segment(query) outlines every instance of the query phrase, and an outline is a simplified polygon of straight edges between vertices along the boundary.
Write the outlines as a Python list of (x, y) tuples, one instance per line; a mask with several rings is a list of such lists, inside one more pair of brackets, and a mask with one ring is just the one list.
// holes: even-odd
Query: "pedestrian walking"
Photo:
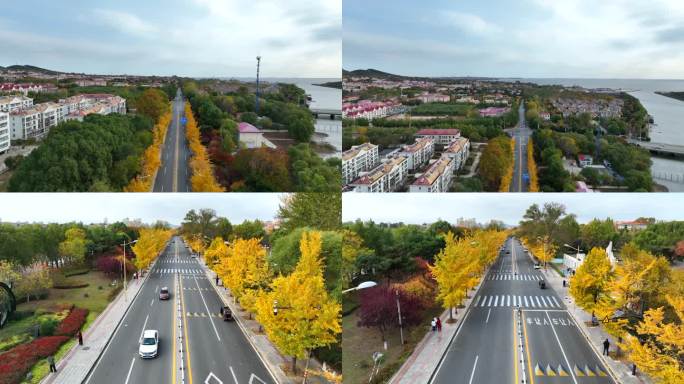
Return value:
[(610, 343), (608, 338), (607, 337), (603, 343), (604, 348), (603, 351), (603, 355), (608, 355)]
[(440, 318), (438, 316), (436, 321), (437, 331), (440, 332), (441, 332), (442, 328), (442, 323)]
[(220, 315), (222, 316), (224, 313), (224, 309), (222, 305), (220, 308)]
[(431, 329), (434, 333), (436, 330), (436, 325), (437, 323), (435, 318), (433, 318), (431, 322)]
[(565, 279), (561, 282), (563, 283), (563, 287), (566, 287), (566, 280)]
[(83, 331), (79, 330), (77, 336), (79, 344), (79, 345), (83, 346), (83, 337), (82, 332)]
[(215, 280), (216, 282), (217, 287), (219, 284), (219, 278), (220, 277), (216, 276)]
[(55, 364), (54, 357), (51, 355), (47, 357), (47, 361), (49, 364), (49, 368), (51, 373), (56, 373), (57, 371)]

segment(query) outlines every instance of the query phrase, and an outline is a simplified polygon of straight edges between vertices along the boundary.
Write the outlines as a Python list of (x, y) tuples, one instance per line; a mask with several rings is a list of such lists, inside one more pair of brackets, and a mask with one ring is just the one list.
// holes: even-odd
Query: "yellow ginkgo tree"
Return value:
[(578, 305), (588, 310), (592, 310), (599, 307), (599, 300), (603, 294), (607, 292), (607, 287), (611, 283), (613, 276), (612, 268), (605, 250), (601, 248), (592, 248), (581, 265), (577, 269), (575, 275), (570, 278), (570, 293)]
[(138, 239), (132, 249), (135, 254), (135, 258), (134, 263), (137, 269), (145, 269), (153, 262), (162, 250), (173, 234), (173, 231), (156, 228), (141, 228), (140, 230)]
[(330, 297), (325, 288), (321, 255), (321, 233), (316, 231), (303, 232), (300, 245), (301, 256), (293, 272), (289, 275), (276, 277), (269, 286), (270, 290), (262, 292), (256, 300), (257, 321), (262, 324), (267, 335), (283, 354), (292, 356), (292, 371), (296, 371), (296, 358), (305, 358), (308, 352), (314, 349), (336, 343), (339, 335), (342, 331), (340, 322), (341, 304)]
[(237, 238), (230, 245), (227, 250), (219, 260), (216, 271), (231, 292), (244, 308), (250, 312), (256, 311), (255, 304), (256, 298), (259, 291), (267, 286), (270, 278), (270, 274), (266, 257), (266, 251), (262, 245), (260, 238), (243, 239)]

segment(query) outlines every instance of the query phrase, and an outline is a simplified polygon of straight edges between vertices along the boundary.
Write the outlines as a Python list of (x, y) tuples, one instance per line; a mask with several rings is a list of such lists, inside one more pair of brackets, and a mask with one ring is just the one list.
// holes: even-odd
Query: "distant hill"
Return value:
[(9, 66), (4, 68), (0, 67), (0, 68), (8, 70), (21, 71), (27, 71), (40, 72), (48, 74), (57, 74), (62, 72), (60, 72), (46, 69), (30, 65), (11, 65)]
[(409, 79), (414, 77), (401, 76), (389, 73), (374, 69), (358, 69), (350, 71), (343, 70), (343, 76), (365, 77), (369, 77), (385, 79), (390, 80), (396, 80)]

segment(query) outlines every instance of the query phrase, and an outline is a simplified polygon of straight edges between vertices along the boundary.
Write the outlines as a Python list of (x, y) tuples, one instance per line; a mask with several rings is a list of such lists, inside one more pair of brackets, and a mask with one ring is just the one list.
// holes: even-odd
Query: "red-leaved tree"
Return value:
[(359, 293), (360, 304), (358, 325), (365, 327), (374, 327), (378, 329), (384, 342), (386, 333), (391, 328), (395, 328), (399, 326), (397, 305), (397, 294), (400, 302), (403, 326), (411, 326), (419, 324), (422, 320), (422, 313), (424, 309), (421, 300), (400, 290), (394, 290), (387, 286), (384, 285), (362, 290)]

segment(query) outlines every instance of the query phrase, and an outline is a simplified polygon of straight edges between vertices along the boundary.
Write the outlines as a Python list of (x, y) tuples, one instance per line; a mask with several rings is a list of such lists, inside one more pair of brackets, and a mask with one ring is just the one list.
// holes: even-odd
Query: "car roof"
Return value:
[(158, 333), (157, 330), (145, 330), (143, 334), (144, 339), (145, 338), (150, 337), (155, 337), (157, 334)]
[(168, 290), (168, 287), (162, 287), (161, 290)]

